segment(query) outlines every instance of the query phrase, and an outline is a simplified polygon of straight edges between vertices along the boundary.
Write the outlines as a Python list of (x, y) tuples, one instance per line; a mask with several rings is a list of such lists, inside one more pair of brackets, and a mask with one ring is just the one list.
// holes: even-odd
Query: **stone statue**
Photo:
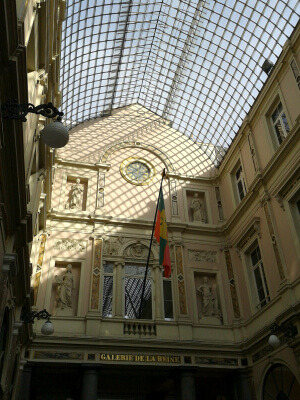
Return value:
[(199, 198), (197, 193), (195, 193), (191, 203), (191, 205), (193, 216), (193, 221), (197, 221), (206, 222), (206, 218), (205, 211), (201, 202)]
[(217, 306), (217, 302), (216, 299), (213, 294), (212, 291), (211, 287), (208, 282), (208, 277), (204, 277), (203, 280), (203, 284), (198, 287), (197, 290), (202, 296), (202, 312), (203, 316), (212, 317), (216, 317), (221, 318), (221, 313)]
[(72, 265), (68, 264), (66, 268), (66, 273), (61, 277), (57, 275), (55, 277), (56, 282), (59, 284), (58, 289), (58, 299), (57, 308), (63, 309), (66, 308), (72, 308), (72, 289), (74, 289), (74, 277), (72, 271)]
[(69, 208), (72, 209), (82, 209), (83, 189), (81, 183), (80, 185), (80, 180), (78, 177), (76, 180), (76, 183), (71, 186), (71, 192), (69, 204)]

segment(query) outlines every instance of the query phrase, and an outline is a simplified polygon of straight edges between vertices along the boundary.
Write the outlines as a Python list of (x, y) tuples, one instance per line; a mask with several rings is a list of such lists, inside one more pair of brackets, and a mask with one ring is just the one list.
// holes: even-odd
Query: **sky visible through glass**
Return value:
[(61, 66), (62, 109), (67, 118), (66, 125), (71, 128), (89, 119), (108, 116), (113, 109), (138, 103), (171, 123), (173, 128), (184, 134), (196, 143), (217, 163), (222, 159), (268, 76), (261, 68), (266, 58), (275, 64), (284, 44), (299, 20), (300, 10), (299, 0), (280, 1), (276, 0), (253, 1), (249, 0), (227, 1), (165, 0), (161, 1), (141, 0), (67, 0), (67, 18), (63, 26), (62, 57)]

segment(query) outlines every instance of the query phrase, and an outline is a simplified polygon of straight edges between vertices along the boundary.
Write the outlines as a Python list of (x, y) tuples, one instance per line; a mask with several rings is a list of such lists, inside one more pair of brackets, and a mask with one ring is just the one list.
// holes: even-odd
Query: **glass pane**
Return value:
[(113, 288), (113, 277), (109, 276), (105, 276), (104, 278), (103, 287), (103, 298), (102, 311), (102, 315), (105, 317), (111, 317), (112, 315), (112, 308)]
[(103, 265), (104, 273), (113, 273), (114, 266), (112, 265), (114, 264), (110, 264), (106, 263)]
[[(141, 299), (143, 287), (143, 279), (137, 278), (125, 278), (125, 318), (137, 319), (139, 315), (141, 304)], [(143, 297), (141, 317), (143, 319), (152, 319), (152, 304), (151, 285), (151, 281), (147, 278), (145, 285), (144, 295)]]
[(277, 137), (279, 143), (280, 145), (283, 141), (285, 137), (281, 124), (281, 123), (282, 122), (278, 121), (275, 126), (275, 129)]
[[(126, 265), (125, 266), (125, 275), (139, 275), (144, 276), (146, 271), (146, 267), (144, 266)], [(148, 268), (147, 275), (150, 275), (151, 273), (151, 268)]]
[(164, 304), (164, 317), (172, 319), (173, 317), (173, 312), (172, 293), (172, 288), (171, 281), (164, 280), (163, 283)]
[(241, 179), (238, 183), (238, 188), (240, 200), (242, 200), (245, 194), (244, 192), (244, 188)]
[(284, 126), (285, 132), (288, 133), (290, 132), (289, 126), (287, 120), (286, 116), (283, 112), (282, 114), (282, 119)]
[[(299, 21), (299, 1), (292, 0), (267, 2), (267, 1), (254, 2), (250, 0), (236, 1), (206, 1), (190, 0), (138, 1), (134, 2), (115, 0), (110, 2), (72, 1), (67, 2), (67, 16), (63, 24), (60, 79), (62, 95), (62, 109), (66, 116), (65, 123), (71, 128), (87, 120), (111, 115), (114, 109), (137, 104), (172, 123), (172, 127), (193, 139), (214, 163), (219, 163), (229, 147), (244, 118), (247, 114), (269, 75), (261, 69), (266, 58), (275, 65), (286, 41)], [(74, 101), (73, 96), (79, 93), (79, 97)]]

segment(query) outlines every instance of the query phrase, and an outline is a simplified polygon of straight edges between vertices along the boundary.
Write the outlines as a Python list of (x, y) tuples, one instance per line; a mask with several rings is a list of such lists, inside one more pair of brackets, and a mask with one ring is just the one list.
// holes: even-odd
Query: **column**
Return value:
[[(195, 376), (194, 378), (195, 370), (191, 368), (186, 368), (188, 369), (181, 369), (181, 399), (184, 400), (196, 400), (195, 381)], [(243, 398), (243, 400), (247, 400), (245, 399)]]
[(115, 301), (115, 317), (123, 317), (123, 292), (122, 281), (123, 279), (122, 268), (124, 264), (116, 261), (115, 266), (115, 282), (116, 284), (114, 297)]
[(20, 389), (19, 394), (19, 400), (30, 400), (31, 398), (30, 393), (31, 381), (32, 371), (32, 367), (25, 366), (22, 372)]
[(97, 385), (98, 377), (97, 370), (89, 367), (85, 367), (83, 374), (82, 389), (81, 396), (81, 400), (97, 400)]
[(235, 383), (236, 397), (239, 399), (247, 400), (251, 400), (255, 397), (252, 396), (252, 392), (251, 377), (248, 371), (246, 370), (239, 370), (241, 371), (237, 371), (237, 375), (235, 379)]

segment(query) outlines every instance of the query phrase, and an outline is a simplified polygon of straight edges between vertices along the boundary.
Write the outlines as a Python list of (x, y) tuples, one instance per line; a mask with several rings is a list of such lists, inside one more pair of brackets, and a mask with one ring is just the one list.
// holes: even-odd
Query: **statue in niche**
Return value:
[(69, 203), (69, 208), (72, 209), (82, 209), (83, 189), (81, 183), (80, 185), (80, 180), (78, 177), (76, 180), (76, 183), (71, 186), (71, 191)]
[(72, 308), (72, 289), (74, 289), (74, 277), (72, 271), (72, 265), (68, 264), (66, 268), (66, 272), (65, 273), (62, 277), (57, 275), (56, 274), (55, 279), (58, 284), (58, 297), (57, 308), (63, 309), (68, 308)]
[(198, 196), (198, 193), (195, 193), (191, 203), (192, 212), (193, 216), (193, 221), (197, 221), (206, 222), (206, 215), (203, 205)]
[(212, 292), (212, 289), (208, 282), (208, 277), (204, 277), (203, 279), (203, 283), (197, 288), (197, 291), (201, 294), (202, 298), (202, 315), (208, 317), (214, 317), (221, 318), (221, 313), (217, 306), (217, 301), (215, 297)]

